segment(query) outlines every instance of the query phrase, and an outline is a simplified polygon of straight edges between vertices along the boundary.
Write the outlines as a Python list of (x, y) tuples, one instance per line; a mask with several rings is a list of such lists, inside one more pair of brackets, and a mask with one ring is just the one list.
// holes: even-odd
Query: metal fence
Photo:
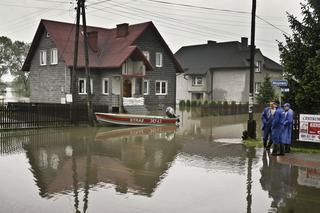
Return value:
[[(53, 127), (66, 126), (75, 124), (88, 123), (87, 105), (83, 104), (61, 104), (39, 103), (7, 103), (9, 104), (0, 106), (0, 126), (1, 130), (12, 129), (32, 128)], [(108, 106), (104, 105), (93, 105), (94, 112), (108, 112)]]

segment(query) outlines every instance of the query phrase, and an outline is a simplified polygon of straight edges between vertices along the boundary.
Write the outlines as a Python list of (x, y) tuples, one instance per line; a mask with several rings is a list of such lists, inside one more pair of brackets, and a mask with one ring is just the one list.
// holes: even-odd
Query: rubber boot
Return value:
[(283, 156), (284, 154), (284, 144), (279, 144), (279, 154), (277, 155)]
[(266, 148), (266, 150), (270, 150), (271, 146), (272, 146), (273, 142), (270, 140)]
[(278, 144), (273, 144), (273, 149), (271, 154), (273, 155), (277, 155), (278, 153)]
[(263, 141), (263, 146), (265, 149), (267, 145), (267, 141)]
[(284, 152), (287, 153), (288, 153), (288, 144), (284, 144)]

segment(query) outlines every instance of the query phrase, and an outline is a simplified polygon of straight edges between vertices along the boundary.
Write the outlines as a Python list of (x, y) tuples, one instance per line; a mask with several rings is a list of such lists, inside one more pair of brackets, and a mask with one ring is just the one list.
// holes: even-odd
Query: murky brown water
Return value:
[[(183, 112), (181, 128), (167, 127), (125, 128), (81, 128), (51, 129), (32, 131), (21, 131), (13, 133), (3, 133), (0, 145), (0, 212), (61, 212), (107, 212), (118, 213), (153, 212), (157, 213), (240, 212), (320, 212), (320, 168), (310, 168), (291, 165), (289, 160), (278, 163), (276, 158), (271, 158), (261, 149), (247, 148), (237, 142), (243, 130), (246, 126), (247, 115), (236, 116), (200, 117), (195, 112)], [(214, 142), (218, 140), (226, 143)]]

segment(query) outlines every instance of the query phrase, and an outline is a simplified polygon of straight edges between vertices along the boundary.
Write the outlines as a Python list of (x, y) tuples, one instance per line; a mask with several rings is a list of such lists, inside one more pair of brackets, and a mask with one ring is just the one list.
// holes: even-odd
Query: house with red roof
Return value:
[[(88, 26), (89, 64), (91, 76), (90, 82), (93, 104), (104, 105), (108, 106), (111, 111), (122, 111), (124, 98), (139, 99), (146, 108), (151, 111), (162, 109), (168, 106), (175, 107), (176, 95), (176, 73), (183, 73), (182, 68), (155, 26), (152, 22), (130, 25), (126, 23), (118, 25), (112, 29)], [(30, 88), (31, 94), (30, 101), (37, 103), (65, 103), (71, 100), (76, 103), (85, 103), (87, 91), (84, 64), (84, 51), (82, 26), (80, 26), (78, 65), (74, 87), (71, 92), (71, 79), (74, 54), (75, 32), (75, 25), (73, 24), (41, 19), (22, 69), (24, 71), (30, 72)]]

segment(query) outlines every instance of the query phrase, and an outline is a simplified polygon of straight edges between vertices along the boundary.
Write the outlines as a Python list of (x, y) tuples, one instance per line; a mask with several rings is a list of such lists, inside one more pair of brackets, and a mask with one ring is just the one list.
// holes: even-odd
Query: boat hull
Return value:
[(176, 125), (176, 123), (178, 119), (176, 118), (170, 118), (159, 116), (145, 116), (141, 115), (123, 114), (102, 113), (95, 113), (96, 118), (99, 123), (107, 125), (111, 125), (132, 126), (159, 126), (172, 125)]

